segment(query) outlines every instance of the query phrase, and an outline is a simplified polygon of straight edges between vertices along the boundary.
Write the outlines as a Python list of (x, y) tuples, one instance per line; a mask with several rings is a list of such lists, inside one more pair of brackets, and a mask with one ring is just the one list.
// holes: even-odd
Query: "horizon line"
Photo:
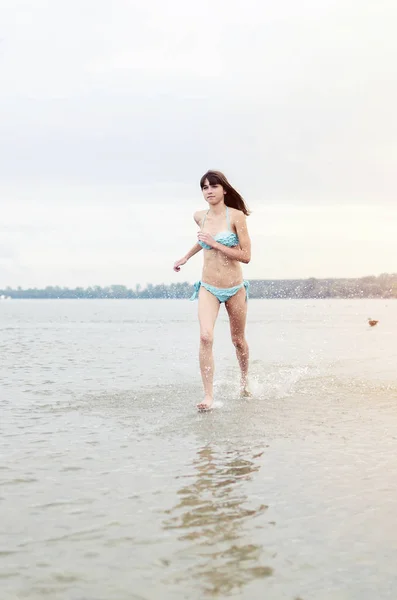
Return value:
[[(397, 273), (391, 273), (383, 272), (377, 275), (365, 275), (353, 277), (351, 276), (340, 276), (316, 277), (312, 276), (308, 277), (271, 278), (248, 278), (249, 282), (258, 281), (266, 282), (273, 281), (296, 281), (315, 280), (320, 281), (329, 280), (356, 280), (370, 277), (393, 276), (397, 276)], [(173, 285), (181, 285), (185, 284), (194, 285), (194, 282), (184, 280), (184, 281), (164, 283), (164, 281), (159, 283), (148, 282), (144, 284), (146, 286), (151, 285), (155, 286), (160, 285), (164, 285), (168, 286)], [(120, 286), (128, 288), (128, 284), (120, 283), (111, 283), (107, 284), (84, 284), (87, 287), (105, 287)], [(17, 285), (14, 287), (7, 285), (3, 288), (0, 285), (0, 289), (19, 289), (17, 288), (23, 289), (23, 285)], [(44, 288), (51, 287), (69, 287), (68, 285), (54, 284), (45, 284)], [(139, 286), (144, 289), (142, 285), (139, 282), (134, 284), (129, 284), (135, 287)], [(76, 285), (74, 284), (76, 288), (82, 288), (83, 284)], [(26, 286), (30, 289), (37, 289), (31, 286)], [(40, 289), (44, 289), (42, 285)]]

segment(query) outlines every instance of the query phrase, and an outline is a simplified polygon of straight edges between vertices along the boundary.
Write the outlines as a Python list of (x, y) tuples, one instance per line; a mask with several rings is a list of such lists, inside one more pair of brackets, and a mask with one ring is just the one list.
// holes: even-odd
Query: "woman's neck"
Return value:
[(226, 206), (224, 202), (219, 202), (218, 204), (214, 206), (210, 206), (208, 213), (209, 215), (214, 216), (219, 216), (225, 213), (226, 209)]

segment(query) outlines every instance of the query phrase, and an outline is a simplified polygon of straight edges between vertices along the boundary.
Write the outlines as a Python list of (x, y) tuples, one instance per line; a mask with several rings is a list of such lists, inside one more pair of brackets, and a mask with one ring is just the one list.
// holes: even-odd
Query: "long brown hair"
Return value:
[(225, 205), (243, 212), (247, 217), (250, 213), (250, 212), (246, 205), (244, 200), (240, 194), (233, 188), (223, 173), (219, 171), (209, 170), (200, 178), (200, 186), (202, 190), (207, 179), (211, 185), (220, 184), (226, 192), (224, 199)]

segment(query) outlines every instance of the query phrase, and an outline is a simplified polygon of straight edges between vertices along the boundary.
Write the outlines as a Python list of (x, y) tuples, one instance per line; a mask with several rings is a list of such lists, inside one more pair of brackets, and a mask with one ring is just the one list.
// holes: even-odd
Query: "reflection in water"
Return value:
[(164, 530), (181, 530), (178, 539), (189, 544), (184, 550), (187, 563), (187, 568), (182, 575), (176, 575), (176, 581), (191, 579), (193, 584), (202, 583), (204, 594), (223, 594), (240, 587), (255, 579), (266, 577), (272, 574), (272, 568), (260, 564), (263, 545), (249, 543), (250, 532), (256, 525), (250, 521), (265, 512), (268, 506), (262, 504), (257, 508), (253, 509), (243, 506), (248, 497), (243, 493), (242, 483), (250, 479), (261, 467), (254, 462), (263, 454), (252, 455), (250, 461), (243, 457), (244, 452), (240, 449), (224, 452), (214, 451), (209, 445), (198, 451), (198, 458), (194, 461), (195, 479), (193, 483), (179, 490), (180, 502), (170, 510), (165, 512), (171, 516), (164, 522)]

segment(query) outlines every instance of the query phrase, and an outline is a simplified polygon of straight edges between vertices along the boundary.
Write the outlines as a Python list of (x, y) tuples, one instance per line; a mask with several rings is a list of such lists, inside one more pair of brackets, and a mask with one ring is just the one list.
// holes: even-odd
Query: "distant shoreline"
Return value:
[[(125, 300), (131, 301), (144, 300), (152, 301), (157, 300), (168, 301), (172, 300), (189, 301), (189, 298), (158, 298), (154, 297), (148, 298), (135, 298), (93, 297), (88, 298), (74, 297), (59, 297), (55, 298), (51, 297), (37, 297), (33, 298), (27, 297), (25, 298), (9, 298), (9, 300), (18, 301), (20, 300), (25, 301), (47, 300), (55, 301), (70, 300), (77, 301), (106, 300), (118, 301)], [(350, 300), (354, 301), (363, 300), (397, 300), (397, 297), (369, 297), (365, 296), (357, 297), (345, 297), (340, 296), (336, 297), (308, 297), (304, 298), (290, 297), (250, 297), (249, 300), (281, 300), (285, 301), (292, 300)]]
[[(330, 299), (334, 298), (345, 299), (390, 299), (397, 298), (397, 274), (384, 274), (377, 276), (367, 276), (360, 278), (340, 278), (318, 279), (314, 278), (290, 280), (250, 280), (250, 298), (257, 299)], [(42, 289), (34, 288), (23, 289), (19, 286), (16, 290), (8, 287), (0, 291), (0, 300), (25, 299), (189, 299), (193, 292), (193, 285), (187, 282), (168, 284), (149, 284), (143, 289), (138, 283), (133, 290), (122, 285), (80, 287), (72, 288), (56, 286), (48, 286)]]

